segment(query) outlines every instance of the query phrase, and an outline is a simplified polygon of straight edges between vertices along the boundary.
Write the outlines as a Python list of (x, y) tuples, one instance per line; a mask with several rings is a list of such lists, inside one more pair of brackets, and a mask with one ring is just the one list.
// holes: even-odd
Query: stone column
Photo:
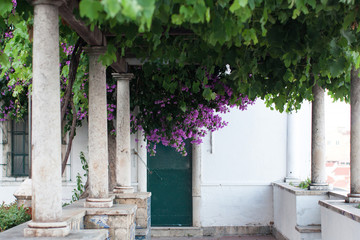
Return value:
[(138, 179), (138, 192), (147, 192), (147, 150), (146, 148), (147, 142), (144, 138), (143, 134), (141, 130), (138, 130), (137, 135), (138, 142), (137, 143), (137, 147), (138, 167), (137, 171)]
[(325, 155), (326, 151), (325, 146), (325, 109), (324, 94), (324, 90), (316, 84), (313, 88), (313, 93), (314, 99), (312, 103), (312, 139), (311, 162), (311, 183), (309, 187), (310, 190), (328, 190), (328, 185), (326, 182), (327, 179), (325, 163)]
[(346, 201), (349, 202), (360, 202), (360, 87), (359, 70), (352, 69), (351, 76), (351, 91), (350, 95), (351, 107), (351, 131), (350, 140), (351, 144), (350, 153), (350, 192)]
[(112, 200), (109, 196), (108, 191), (108, 141), (107, 120), (106, 77), (106, 67), (102, 65), (102, 63), (98, 61), (99, 55), (103, 54), (107, 49), (104, 47), (90, 47), (85, 49), (89, 56), (89, 125), (88, 130), (89, 138), (88, 142), (89, 150), (89, 160), (88, 164), (89, 168), (89, 196), (86, 200), (85, 207), (112, 207)]
[(131, 150), (130, 141), (130, 94), (129, 81), (133, 78), (133, 74), (129, 73), (120, 74), (118, 73), (114, 73), (113, 76), (117, 81), (117, 92), (116, 133), (116, 162), (115, 166), (116, 172), (116, 186), (113, 191), (115, 193), (131, 193), (135, 191), (131, 185), (131, 155), (130, 148)]
[(54, 0), (37, 0), (32, 2), (34, 6), (33, 54), (33, 74), (32, 95), (33, 99), (32, 108), (32, 124), (33, 122), (32, 136), (32, 220), (24, 230), (25, 237), (60, 237), (65, 236), (70, 232), (66, 222), (62, 222), (62, 190), (61, 167), (61, 135), (60, 112), (60, 88), (59, 53), (59, 31), (58, 20), (59, 22), (58, 8), (62, 3), (62, 1)]
[(298, 134), (298, 130), (301, 130), (301, 126), (299, 126), (299, 122), (298, 122), (296, 117), (296, 113), (291, 113), (293, 114), (287, 114), (287, 142), (286, 163), (286, 175), (285, 182), (299, 182), (299, 176), (297, 171), (298, 169), (298, 163), (299, 159), (298, 158), (302, 155), (298, 153), (298, 149), (302, 146), (298, 146), (298, 142), (297, 141), (299, 138)]
[(192, 147), (192, 191), (193, 213), (193, 226), (196, 227), (200, 227), (201, 225), (200, 217), (201, 201), (201, 144), (193, 144)]

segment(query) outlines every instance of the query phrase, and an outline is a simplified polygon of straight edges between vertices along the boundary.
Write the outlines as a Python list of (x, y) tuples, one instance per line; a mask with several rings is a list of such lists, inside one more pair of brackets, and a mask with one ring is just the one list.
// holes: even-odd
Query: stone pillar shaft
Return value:
[(324, 94), (324, 90), (316, 84), (313, 88), (314, 99), (312, 103), (312, 139), (311, 162), (311, 184), (310, 189), (318, 189), (325, 188), (329, 185), (326, 182), (327, 179), (325, 161), (325, 109)]
[(350, 140), (351, 144), (350, 155), (350, 187), (349, 202), (360, 202), (360, 85), (359, 70), (353, 69), (351, 75), (351, 119), (351, 135)]
[(146, 147), (147, 143), (144, 139), (144, 137), (141, 130), (138, 130), (137, 135), (138, 142), (137, 143), (138, 166), (138, 192), (147, 192), (147, 152)]
[(91, 47), (85, 49), (89, 56), (89, 134), (89, 164), (88, 162), (89, 170), (89, 197), (84, 205), (87, 207), (112, 207), (112, 202), (108, 194), (108, 155), (107, 120), (106, 77), (106, 67), (101, 64), (98, 60), (100, 54), (104, 53), (106, 49), (103, 47)]
[(116, 121), (116, 162), (115, 166), (116, 170), (116, 186), (113, 193), (126, 193), (134, 191), (131, 185), (131, 162), (130, 129), (130, 88), (129, 83), (134, 74), (122, 74), (114, 73), (113, 76), (117, 81), (117, 108)]
[(24, 231), (25, 237), (34, 237), (45, 236), (47, 237), (58, 236), (58, 237), (67, 235), (69, 231), (65, 222), (61, 222), (62, 212), (62, 190), (61, 167), (61, 134), (60, 111), (60, 90), (59, 45), (58, 6), (61, 6), (61, 1), (34, 1), (33, 59), (32, 110), (32, 186), (32, 220)]
[(201, 144), (196, 144), (195, 142), (192, 146), (192, 192), (193, 214), (193, 226), (196, 227), (200, 227), (201, 225), (200, 215), (201, 203)]

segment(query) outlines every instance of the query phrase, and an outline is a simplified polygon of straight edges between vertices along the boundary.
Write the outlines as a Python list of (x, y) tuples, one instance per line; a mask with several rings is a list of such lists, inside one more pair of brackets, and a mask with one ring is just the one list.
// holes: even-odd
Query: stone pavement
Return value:
[(152, 240), (276, 240), (273, 236), (269, 235), (265, 236), (231, 236), (213, 237), (152, 237)]

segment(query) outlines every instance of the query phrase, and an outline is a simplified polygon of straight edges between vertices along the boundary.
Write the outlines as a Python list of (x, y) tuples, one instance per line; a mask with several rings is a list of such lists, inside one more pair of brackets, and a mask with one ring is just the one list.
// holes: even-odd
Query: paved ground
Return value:
[(152, 240), (277, 240), (272, 236), (224, 236), (222, 237), (152, 237)]

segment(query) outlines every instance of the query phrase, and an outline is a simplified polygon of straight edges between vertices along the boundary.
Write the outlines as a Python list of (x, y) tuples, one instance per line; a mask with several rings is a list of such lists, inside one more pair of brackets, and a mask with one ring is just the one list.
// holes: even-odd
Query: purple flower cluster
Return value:
[[(153, 107), (149, 111), (145, 106), (137, 117), (131, 115), (132, 129), (134, 131), (145, 129), (145, 136), (148, 142), (148, 151), (152, 154), (156, 154), (156, 144), (161, 143), (166, 146), (174, 147), (177, 151), (185, 155), (187, 154), (185, 150), (185, 139), (191, 139), (191, 143), (196, 144), (202, 143), (202, 138), (206, 135), (207, 131), (213, 132), (227, 126), (227, 122), (222, 120), (221, 114), (229, 113), (230, 109), (236, 106), (241, 110), (245, 110), (249, 104), (253, 104), (253, 101), (250, 101), (247, 96), (233, 96), (233, 92), (231, 88), (220, 81), (220, 77), (216, 76), (207, 76), (209, 83), (202, 88), (209, 88), (215, 91), (215, 87), (221, 85), (225, 93), (223, 95), (217, 94), (215, 99), (210, 101), (197, 102), (196, 98), (187, 86), (181, 86), (182, 92), (186, 93), (189, 98), (187, 101), (186, 111), (172, 112), (173, 109), (179, 109), (179, 102), (182, 100), (173, 95), (159, 99), (154, 101)], [(152, 128), (145, 128), (150, 121), (156, 122), (158, 127)], [(236, 99), (233, 104), (229, 103), (231, 99)]]
[[(9, 117), (14, 118), (15, 118), (20, 114), (21, 116), (21, 110), (27, 103), (27, 97), (29, 94), (29, 85), (31, 84), (31, 80), (29, 81), (24, 81), (18, 80), (12, 86), (12, 84), (2, 87), (1, 91), (1, 95), (0, 99), (1, 99), (3, 103), (0, 108), (0, 121), (4, 121), (8, 120)], [(17, 98), (13, 97), (13, 92), (18, 88), (27, 90), (25, 97), (25, 99), (21, 98), (19, 94)], [(9, 74), (5, 74), (6, 76), (6, 80), (10, 80)]]
[(12, 0), (13, 5), (12, 14), (16, 15), (15, 14), (15, 11), (17, 10), (15, 10), (17, 6), (17, 0)]
[(108, 114), (107, 118), (109, 122), (110, 121), (114, 119), (115, 118), (114, 114), (115, 108), (116, 110), (116, 105), (112, 104), (107, 104), (107, 110)]
[(68, 56), (71, 55), (74, 49), (74, 46), (70, 45), (69, 47), (68, 44), (64, 43), (61, 43), (61, 48), (62, 48), (64, 53)]
[(108, 93), (111, 93), (116, 89), (117, 85), (116, 84), (112, 84), (111, 86), (107, 84), (106, 83), (106, 88)]
[(11, 31), (7, 32), (5, 32), (5, 38), (10, 38), (10, 39), (14, 37), (13, 34), (13, 32)]

